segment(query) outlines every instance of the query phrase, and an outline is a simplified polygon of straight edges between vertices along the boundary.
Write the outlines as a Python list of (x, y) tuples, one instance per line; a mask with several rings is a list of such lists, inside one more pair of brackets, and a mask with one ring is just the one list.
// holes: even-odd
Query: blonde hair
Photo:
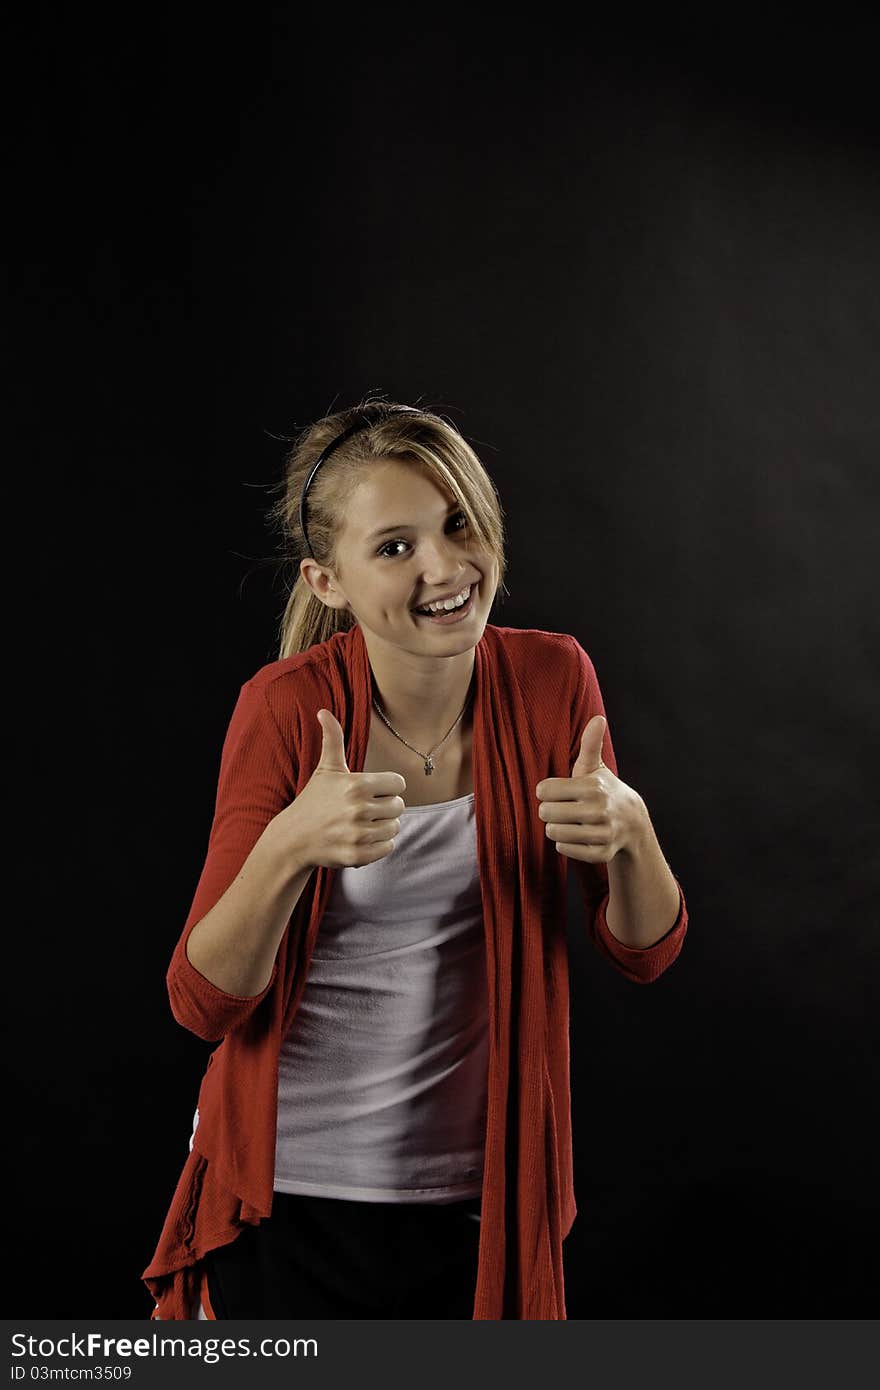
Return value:
[(426, 409), (384, 417), (394, 403), (367, 396), (359, 405), (328, 414), (309, 426), (296, 437), (286, 459), (283, 477), (276, 489), (280, 494), (268, 511), (269, 525), (281, 533), (280, 543), (287, 593), (279, 634), (279, 660), (295, 654), (352, 627), (357, 622), (350, 610), (326, 606), (302, 577), (299, 560), (308, 553), (298, 517), (302, 487), (321, 451), (361, 415), (376, 420), (336, 448), (321, 466), (307, 494), (308, 548), (316, 562), (338, 573), (337, 544), (347, 504), (371, 462), (390, 458), (422, 467), (453, 494), (465, 515), (469, 532), (498, 563), (497, 595), (504, 590), (506, 567), (504, 515), (495, 485), (474, 450), (451, 421)]

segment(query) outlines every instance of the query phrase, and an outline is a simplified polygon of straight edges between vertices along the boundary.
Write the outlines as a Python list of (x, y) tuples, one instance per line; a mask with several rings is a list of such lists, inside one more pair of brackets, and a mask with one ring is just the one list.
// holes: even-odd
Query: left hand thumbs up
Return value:
[(546, 837), (556, 842), (556, 850), (566, 857), (594, 863), (608, 863), (623, 850), (628, 850), (641, 832), (647, 817), (647, 810), (640, 795), (620, 780), (602, 760), (601, 751), (607, 725), (604, 715), (595, 715), (588, 722), (582, 734), (579, 751), (569, 777), (548, 777), (536, 786), (539, 816), (546, 824)]

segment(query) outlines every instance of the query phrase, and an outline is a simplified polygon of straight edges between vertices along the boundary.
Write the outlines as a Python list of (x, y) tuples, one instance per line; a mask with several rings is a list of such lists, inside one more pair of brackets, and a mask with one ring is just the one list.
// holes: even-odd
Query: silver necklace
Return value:
[(434, 770), (433, 755), (446, 741), (463, 716), (469, 702), (471, 693), (469, 688), (468, 695), (459, 715), (443, 739), (428, 753), (424, 753), (410, 745), (393, 727), (374, 697), (372, 703), (377, 712), (395, 737), (402, 743), (423, 758), (425, 764), (424, 769), (425, 775), (431, 775)]

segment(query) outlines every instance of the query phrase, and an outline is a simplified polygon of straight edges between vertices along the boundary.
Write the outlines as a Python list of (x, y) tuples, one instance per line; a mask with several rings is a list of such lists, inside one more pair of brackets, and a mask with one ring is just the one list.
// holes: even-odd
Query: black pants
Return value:
[(205, 1254), (209, 1296), (216, 1318), (295, 1318), (356, 1319), (360, 1318), (471, 1319), (473, 1312), (480, 1230), (480, 1198), (447, 1204), (366, 1202), (274, 1192), (272, 1215), (255, 1226), (245, 1226), (233, 1242)]

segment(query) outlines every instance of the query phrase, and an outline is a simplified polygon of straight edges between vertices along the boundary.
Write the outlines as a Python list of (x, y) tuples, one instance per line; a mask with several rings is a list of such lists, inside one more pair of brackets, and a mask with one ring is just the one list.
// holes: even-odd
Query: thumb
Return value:
[(318, 767), (326, 770), (349, 771), (346, 761), (343, 730), (332, 712), (326, 709), (322, 709), (316, 714), (323, 732), (322, 749)]
[(591, 718), (583, 732), (579, 753), (572, 770), (572, 776), (584, 776), (604, 766), (601, 756), (601, 750), (607, 722), (604, 716), (596, 715)]

